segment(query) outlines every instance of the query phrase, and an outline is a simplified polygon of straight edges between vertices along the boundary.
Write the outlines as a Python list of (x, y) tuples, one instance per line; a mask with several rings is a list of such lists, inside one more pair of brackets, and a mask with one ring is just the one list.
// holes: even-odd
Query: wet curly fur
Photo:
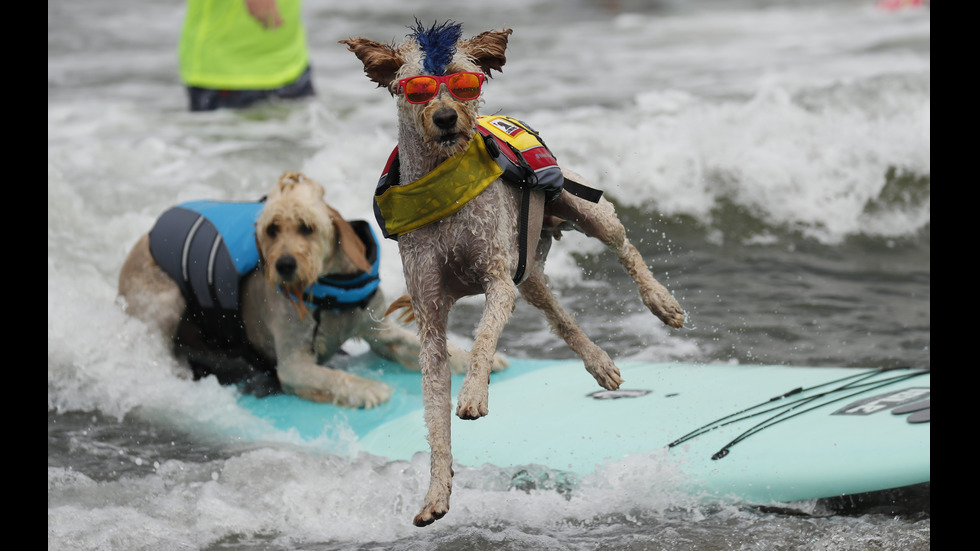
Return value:
[[(635, 280), (644, 304), (667, 325), (681, 328), (685, 314), (667, 290), (654, 278), (634, 246), (629, 241), (611, 203), (602, 198), (595, 204), (564, 191), (544, 206), (538, 245), (528, 278), (517, 287), (512, 279), (518, 261), (517, 220), (520, 191), (499, 179), (455, 214), (400, 236), (398, 243), (411, 304), (421, 340), (420, 360), (425, 416), (431, 453), (430, 485), (422, 508), (412, 521), (418, 526), (428, 525), (448, 513), (453, 474), (450, 434), (452, 408), (446, 334), (449, 310), (460, 297), (484, 293), (486, 300), (471, 352), (471, 361), (458, 396), (457, 417), (473, 420), (488, 414), (488, 390), (491, 359), (502, 330), (514, 308), (517, 293), (543, 312), (553, 330), (581, 357), (587, 370), (603, 388), (616, 389), (622, 382), (619, 371), (609, 356), (586, 336), (552, 294), (542, 268), (552, 241), (562, 229), (575, 229), (603, 241)], [(383, 44), (363, 38), (341, 40), (363, 64), (366, 75), (397, 98), (400, 182), (413, 182), (429, 172), (446, 159), (465, 150), (474, 135), (480, 100), (458, 101), (442, 86), (437, 96), (426, 104), (410, 104), (398, 91), (398, 80), (433, 70), (429, 52), (419, 43), (434, 39), (431, 33), (451, 32), (458, 36), (458, 25), (450, 23), (425, 29), (420, 23), (401, 45)], [(444, 60), (440, 74), (501, 71), (506, 61), (505, 51), (511, 30), (506, 28), (455, 41), (454, 48), (441, 48), (438, 56)], [(581, 177), (563, 168), (566, 178), (584, 183)], [(543, 202), (543, 192), (536, 192), (535, 201)]]
[[(417, 371), (420, 346), (417, 334), (405, 328), (382, 320), (385, 300), (379, 289), (365, 309), (322, 310), (316, 321), (300, 297), (321, 275), (355, 274), (372, 268), (365, 257), (364, 245), (346, 220), (324, 200), (324, 187), (300, 173), (286, 172), (270, 191), (256, 223), (256, 240), (260, 258), (258, 268), (246, 275), (241, 284), (241, 315), (249, 342), (267, 358), (274, 360), (276, 377), (283, 390), (309, 400), (357, 408), (371, 408), (389, 400), (392, 390), (387, 384), (321, 365), (338, 352), (342, 344), (353, 336), (364, 340), (376, 354)], [(148, 235), (144, 235), (130, 252), (121, 269), (118, 286), (119, 295), (125, 298), (126, 311), (156, 328), (168, 340), (187, 334), (186, 303), (176, 283), (160, 268), (150, 252)], [(238, 365), (221, 351), (210, 349), (202, 343), (178, 339), (178, 353), (206, 366), (220, 379)], [(451, 368), (457, 372), (465, 370), (469, 352), (454, 348)]]

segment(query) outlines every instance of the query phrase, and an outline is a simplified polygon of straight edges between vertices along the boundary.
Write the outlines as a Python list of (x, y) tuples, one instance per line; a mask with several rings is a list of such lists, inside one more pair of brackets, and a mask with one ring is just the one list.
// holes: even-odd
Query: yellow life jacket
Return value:
[(477, 134), (464, 152), (448, 159), (420, 179), (402, 186), (398, 180), (397, 146), (390, 156), (375, 193), (375, 214), (386, 238), (393, 238), (443, 218), (459, 210), (499, 177), (503, 176), (507, 182), (522, 187), (544, 190), (549, 201), (561, 192), (564, 179), (555, 159), (536, 133), (525, 124), (513, 118), (502, 116), (478, 116)]
[[(528, 276), (527, 262), (538, 241), (544, 212), (544, 202), (555, 199), (564, 190), (589, 201), (598, 202), (602, 192), (564, 177), (554, 157), (536, 132), (523, 122), (504, 116), (480, 116), (477, 122), (478, 136), (473, 136), (467, 149), (463, 153), (452, 156), (420, 179), (405, 185), (399, 184), (399, 166), (397, 145), (390, 155), (375, 192), (374, 205), (375, 216), (384, 236), (392, 239), (453, 214), (482, 192), (499, 177), (523, 190), (518, 221), (518, 264), (513, 280), (518, 285)], [(531, 191), (544, 191), (543, 197)]]
[(386, 237), (394, 238), (455, 213), (503, 174), (503, 169), (488, 155), (483, 139), (472, 139), (467, 149), (462, 153), (449, 158), (420, 179), (405, 185), (392, 185), (388, 180), (390, 174), (392, 181), (397, 181), (397, 146), (390, 159), (375, 195), (375, 208), (379, 223)]

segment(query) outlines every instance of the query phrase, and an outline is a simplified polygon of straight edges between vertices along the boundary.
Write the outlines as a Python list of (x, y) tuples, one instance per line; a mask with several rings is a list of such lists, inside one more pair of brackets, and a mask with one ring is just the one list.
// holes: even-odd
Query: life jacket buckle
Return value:
[(488, 152), (492, 158), (496, 159), (500, 156), (501, 152), (495, 140), (492, 135), (487, 134), (482, 136), (484, 140), (486, 148)]

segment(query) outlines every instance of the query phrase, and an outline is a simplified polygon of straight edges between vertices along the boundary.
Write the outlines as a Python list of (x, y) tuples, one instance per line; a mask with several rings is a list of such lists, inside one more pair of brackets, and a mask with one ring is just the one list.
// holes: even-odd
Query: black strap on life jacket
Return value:
[[(518, 264), (512, 280), (519, 285), (525, 278), (528, 262), (528, 257), (534, 250), (539, 236), (529, 236), (529, 223), (531, 215), (531, 194), (537, 187), (537, 180), (535, 172), (521, 152), (508, 142), (501, 142), (508, 146), (513, 153), (521, 172), (520, 177), (513, 177), (510, 173), (505, 171), (504, 181), (521, 189), (521, 201), (518, 219)], [(546, 201), (552, 200), (558, 196), (563, 189), (574, 195), (591, 202), (598, 202), (603, 192), (564, 177), (562, 189), (546, 191)], [(501, 155), (498, 145), (498, 140), (491, 134), (482, 134), (486, 148), (494, 159), (498, 159)], [(541, 143), (547, 147), (538, 134), (525, 125), (520, 126), (535, 135)], [(535, 214), (543, 219), (543, 211)]]
[(520, 210), (518, 220), (518, 264), (513, 279), (516, 284), (520, 284), (523, 280), (526, 269), (528, 252), (529, 247), (528, 240), (528, 230), (530, 199), (531, 191), (529, 187), (523, 185)]
[(578, 197), (596, 204), (603, 194), (602, 190), (595, 189), (570, 179), (564, 177), (563, 189)]
[[(531, 192), (535, 177), (534, 172), (521, 153), (509, 143), (507, 144), (515, 154), (524, 175), (524, 181), (513, 183), (522, 189), (521, 202), (518, 219), (518, 264), (513, 279), (516, 285), (523, 281), (527, 264), (527, 257), (529, 253), (528, 232), (529, 215)], [(496, 146), (494, 138), (486, 134), (483, 141), (492, 143)]]

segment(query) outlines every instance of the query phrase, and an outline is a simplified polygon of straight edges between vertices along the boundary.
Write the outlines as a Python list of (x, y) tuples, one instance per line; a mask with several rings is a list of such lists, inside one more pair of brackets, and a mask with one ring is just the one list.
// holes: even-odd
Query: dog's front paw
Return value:
[[(454, 475), (451, 454), (443, 453), (434, 453), (431, 457), (431, 476), (429, 486), (422, 509), (413, 519), (413, 524), (420, 527), (428, 525), (448, 514), (450, 497), (452, 489), (452, 479)], [(448, 439), (445, 443), (448, 451)]]
[(476, 419), (488, 415), (488, 381), (478, 381), (473, 377), (467, 376), (464, 380), (458, 396), (458, 405), (456, 414), (459, 418), (469, 420)]
[(615, 365), (611, 365), (611, 369), (605, 369), (594, 374), (596, 381), (604, 388), (608, 390), (616, 390), (622, 385), (623, 380), (619, 371)]
[(393, 391), (390, 386), (382, 382), (358, 377), (351, 386), (351, 391), (347, 398), (350, 404), (343, 404), (350, 407), (370, 409), (377, 406), (389, 400)]
[(283, 389), (309, 401), (331, 403), (344, 407), (369, 409), (377, 406), (387, 401), (392, 395), (392, 387), (382, 382), (364, 378), (346, 373), (342, 373), (339, 381), (332, 381), (328, 388), (293, 387), (283, 384)]
[(619, 388), (623, 381), (619, 369), (608, 355), (602, 350), (597, 347), (592, 354), (582, 357), (587, 370), (595, 379), (599, 385), (608, 390), (615, 390)]
[(443, 504), (427, 503), (413, 519), (413, 524), (418, 527), (424, 527), (445, 516), (448, 512), (448, 504)]
[(659, 285), (656, 288), (641, 290), (641, 296), (642, 300), (649, 310), (668, 326), (675, 328), (679, 328), (683, 326), (685, 319), (685, 315), (679, 304), (663, 286)]

